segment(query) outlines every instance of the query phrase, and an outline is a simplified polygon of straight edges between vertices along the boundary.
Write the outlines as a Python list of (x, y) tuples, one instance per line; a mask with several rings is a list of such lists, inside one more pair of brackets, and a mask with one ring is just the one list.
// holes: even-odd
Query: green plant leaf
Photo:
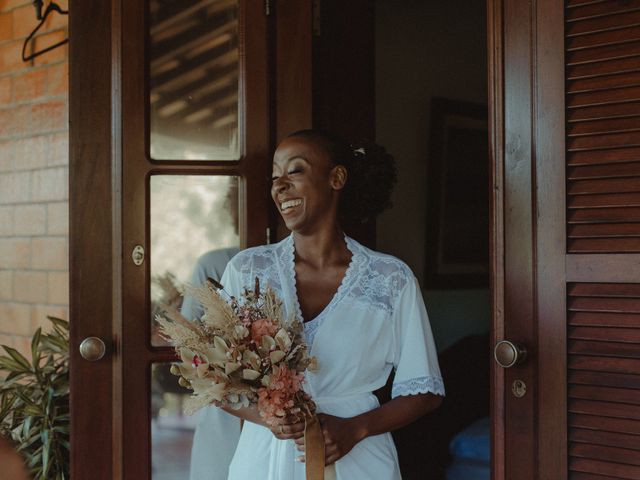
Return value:
[(51, 316), (47, 316), (47, 320), (48, 319), (55, 325), (60, 327), (66, 331), (68, 332), (69, 330), (69, 322), (63, 319), (56, 317)]
[(29, 367), (26, 368), (14, 359), (9, 357), (4, 356), (0, 356), (0, 369), (8, 370), (8, 371), (16, 373), (27, 373), (31, 371)]
[(42, 334), (42, 329), (38, 328), (33, 336), (31, 344), (32, 362), (35, 370), (38, 368), (40, 359), (40, 352), (39, 350), (41, 334)]
[(28, 360), (19, 352), (16, 349), (3, 345), (4, 350), (19, 364), (26, 370), (31, 370), (31, 366)]

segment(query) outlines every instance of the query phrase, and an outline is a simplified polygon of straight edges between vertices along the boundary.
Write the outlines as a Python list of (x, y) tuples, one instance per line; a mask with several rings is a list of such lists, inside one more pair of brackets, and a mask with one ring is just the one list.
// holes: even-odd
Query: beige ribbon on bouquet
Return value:
[(324, 438), (321, 425), (316, 415), (313, 414), (309, 415), (305, 415), (305, 430), (304, 434), (305, 444), (305, 452), (306, 480), (336, 480), (335, 464), (325, 467), (325, 447)]

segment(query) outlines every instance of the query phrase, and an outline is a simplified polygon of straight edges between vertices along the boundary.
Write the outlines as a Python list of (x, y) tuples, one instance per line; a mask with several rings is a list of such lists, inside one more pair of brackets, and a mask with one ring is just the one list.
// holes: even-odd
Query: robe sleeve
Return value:
[(392, 397), (429, 393), (445, 396), (444, 385), (438, 363), (437, 352), (425, 306), (417, 279), (412, 274), (409, 280), (400, 292), (394, 311), (394, 366), (396, 371), (392, 389)]

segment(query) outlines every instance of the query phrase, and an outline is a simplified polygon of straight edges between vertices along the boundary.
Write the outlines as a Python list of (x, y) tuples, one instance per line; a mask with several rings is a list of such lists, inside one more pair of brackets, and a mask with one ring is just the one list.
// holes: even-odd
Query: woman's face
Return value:
[(274, 156), (272, 171), (272, 197), (288, 229), (300, 232), (309, 231), (337, 217), (337, 211), (339, 191), (344, 185), (346, 178), (346, 172), (342, 166), (334, 166), (325, 149), (316, 140), (300, 137), (288, 137), (279, 144)]

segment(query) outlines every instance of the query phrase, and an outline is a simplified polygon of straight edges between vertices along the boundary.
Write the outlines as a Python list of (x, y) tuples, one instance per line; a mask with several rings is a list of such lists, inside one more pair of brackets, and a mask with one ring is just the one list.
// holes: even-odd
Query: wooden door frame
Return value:
[[(491, 347), (504, 338), (525, 343), (529, 351), (529, 360), (521, 367), (503, 370), (491, 358), (492, 474), (493, 480), (547, 478), (562, 479), (567, 477), (567, 426), (566, 373), (565, 214), (564, 125), (564, 3), (559, 0), (488, 0), (488, 65), (491, 192), (491, 273), (492, 307)], [(523, 399), (515, 399), (510, 392), (510, 382), (516, 377), (525, 379), (531, 388)], [(528, 434), (519, 446), (514, 432), (514, 424)], [(515, 420), (509, 409), (518, 408), (519, 401), (525, 414)]]
[[(71, 402), (72, 478), (117, 479), (122, 475), (114, 453), (123, 448), (118, 419), (112, 420), (111, 410), (121, 411), (122, 392), (116, 390), (114, 377), (122, 366), (113, 364), (112, 355), (118, 351), (120, 338), (114, 328), (120, 321), (121, 261), (120, 197), (122, 140), (119, 122), (121, 33), (120, 0), (93, 2), (70, 0), (70, 91), (69, 96), (70, 136), (70, 221), (69, 242), (70, 246)], [(488, 0), (489, 117), (492, 184), (491, 262), (492, 270), (492, 345), (505, 335), (505, 231), (504, 214), (505, 162), (509, 157), (505, 142), (512, 147), (505, 133), (505, 34), (505, 0)], [(532, 36), (527, 48), (536, 52), (536, 79), (548, 76), (549, 80), (536, 84), (535, 126), (539, 136), (548, 135), (553, 141), (537, 152), (538, 160), (564, 154), (563, 138), (559, 138), (565, 118), (549, 105), (562, 105), (564, 80), (557, 77), (558, 46), (563, 44), (556, 34), (563, 29), (547, 13), (560, 4), (557, 0), (537, 0), (529, 21), (552, 22), (554, 35), (547, 37)], [(549, 369), (537, 377), (540, 382), (538, 438), (548, 442), (541, 448), (537, 445), (539, 478), (565, 478), (566, 470), (566, 394), (560, 402), (550, 392), (566, 390), (566, 357), (561, 358), (543, 341), (537, 353), (539, 365)], [(541, 238), (546, 230), (564, 219), (564, 198), (546, 197), (540, 189), (537, 199), (558, 203), (542, 221), (537, 231), (538, 263), (534, 271), (540, 279), (550, 271), (553, 278), (564, 275), (564, 260), (558, 261), (558, 252), (564, 253), (564, 241), (557, 236)], [(492, 364), (492, 470), (494, 480), (505, 480), (505, 374)], [(537, 325), (537, 338), (552, 339), (554, 344), (561, 345), (567, 333), (552, 317), (566, 311), (557, 303), (544, 303), (557, 285), (551, 281), (536, 296)], [(100, 336), (107, 344), (107, 355), (103, 361), (89, 364), (80, 357), (77, 348), (81, 340), (88, 336)], [(106, 413), (98, 417), (73, 407), (87, 403)], [(551, 172), (557, 184), (564, 179), (564, 171)], [(537, 169), (538, 187), (544, 188), (543, 170)], [(536, 212), (544, 212), (544, 202), (537, 205)]]

